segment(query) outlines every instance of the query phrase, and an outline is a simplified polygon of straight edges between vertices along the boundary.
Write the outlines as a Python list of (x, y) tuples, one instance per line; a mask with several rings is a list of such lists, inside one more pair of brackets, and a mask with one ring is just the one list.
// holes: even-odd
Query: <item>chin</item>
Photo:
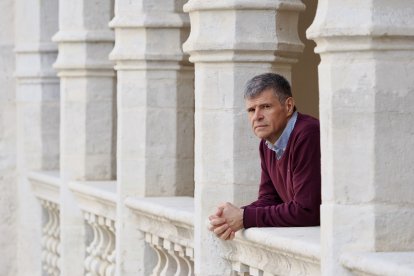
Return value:
[(265, 139), (266, 141), (267, 136), (262, 134), (256, 134), (255, 132), (255, 136), (259, 138), (260, 139)]

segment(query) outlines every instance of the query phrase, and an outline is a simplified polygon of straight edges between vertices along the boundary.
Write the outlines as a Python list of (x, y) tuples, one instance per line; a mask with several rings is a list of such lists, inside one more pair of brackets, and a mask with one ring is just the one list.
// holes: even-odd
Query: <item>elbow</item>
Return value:
[(301, 217), (300, 221), (302, 222), (301, 225), (302, 226), (306, 227), (307, 226), (320, 226), (320, 207), (318, 206), (317, 208), (307, 209), (303, 209), (303, 212), (300, 213), (303, 213), (299, 216)]

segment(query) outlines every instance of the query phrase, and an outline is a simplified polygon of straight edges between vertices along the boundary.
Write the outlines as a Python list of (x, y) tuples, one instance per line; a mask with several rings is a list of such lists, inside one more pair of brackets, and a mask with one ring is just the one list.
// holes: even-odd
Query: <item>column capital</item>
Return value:
[(332, 52), (378, 50), (414, 50), (413, 42), (414, 36), (414, 6), (406, 1), (400, 0), (394, 1), (392, 5), (388, 3), (373, 0), (365, 1), (356, 7), (353, 3), (334, 0), (332, 1), (320, 1), (315, 19), (311, 26), (307, 29), (307, 37), (314, 40), (318, 44), (315, 49), (316, 53)]
[(252, 0), (236, 0), (226, 1), (204, 0), (191, 0), (186, 4), (184, 6), (184, 11), (186, 12), (206, 10), (266, 10), (270, 9), (274, 10), (297, 11), (302, 11), (305, 9), (305, 5), (301, 1), (293, 0), (266, 0), (262, 1)]
[(58, 44), (59, 48), (58, 57), (54, 65), (58, 72), (58, 76), (63, 77), (83, 77), (87, 76), (102, 77), (114, 77), (113, 63), (108, 59), (108, 55), (112, 48), (115, 39), (113, 31), (108, 28), (107, 23), (111, 20), (112, 8), (109, 1), (98, 1), (94, 4), (88, 1), (63, 1), (60, 6), (60, 27), (58, 32), (53, 36), (52, 40)]
[[(305, 8), (301, 1), (257, 1), (239, 0), (220, 2), (191, 0), (184, 7), (184, 11), (189, 12), (192, 29), (190, 36), (183, 46), (184, 51), (190, 54), (190, 62), (275, 62), (289, 64), (296, 62), (298, 56), (302, 51), (304, 47), (298, 36), (297, 25), (299, 12)], [(212, 22), (221, 26), (220, 31), (211, 27)]]
[[(187, 63), (188, 58), (183, 53), (181, 48), (182, 42), (182, 38), (187, 37), (189, 30), (190, 22), (188, 16), (175, 7), (175, 1), (168, 1), (162, 5), (145, 5), (143, 0), (142, 6), (133, 6), (119, 1), (114, 18), (108, 26), (115, 29), (116, 37), (115, 46), (110, 55), (110, 59), (116, 61), (115, 69), (130, 70), (160, 70), (177, 70)], [(129, 10), (124, 7), (130, 6)]]

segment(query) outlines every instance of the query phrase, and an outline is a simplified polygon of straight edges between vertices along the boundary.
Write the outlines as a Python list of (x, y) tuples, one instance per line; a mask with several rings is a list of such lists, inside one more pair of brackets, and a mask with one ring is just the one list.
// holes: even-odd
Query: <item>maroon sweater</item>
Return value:
[(260, 146), (261, 167), (262, 169), (258, 200), (244, 207), (244, 215), (243, 222), (245, 228), (254, 227), (309, 226), (320, 225), (321, 184), (320, 159), (320, 140), (319, 121), (312, 117), (298, 113), (297, 121), (291, 134), (286, 149), (279, 161), (277, 160), (275, 152), (267, 147), (264, 140), (261, 141)]

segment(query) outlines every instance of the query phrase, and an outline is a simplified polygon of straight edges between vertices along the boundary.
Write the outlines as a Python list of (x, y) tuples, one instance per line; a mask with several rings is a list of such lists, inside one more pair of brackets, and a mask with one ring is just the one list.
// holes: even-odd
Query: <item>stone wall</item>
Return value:
[(15, 94), (13, 74), (14, 70), (14, 55), (13, 50), (14, 46), (13, 7), (14, 0), (6, 0), (0, 2), (0, 9), (1, 13), (0, 20), (0, 115), (0, 187), (1, 191), (0, 196), (0, 254), (2, 257), (0, 260), (0, 275), (15, 275), (15, 269), (16, 241), (17, 237), (16, 232), (16, 213), (17, 209), (16, 192), (16, 148), (15, 144), (16, 136)]

